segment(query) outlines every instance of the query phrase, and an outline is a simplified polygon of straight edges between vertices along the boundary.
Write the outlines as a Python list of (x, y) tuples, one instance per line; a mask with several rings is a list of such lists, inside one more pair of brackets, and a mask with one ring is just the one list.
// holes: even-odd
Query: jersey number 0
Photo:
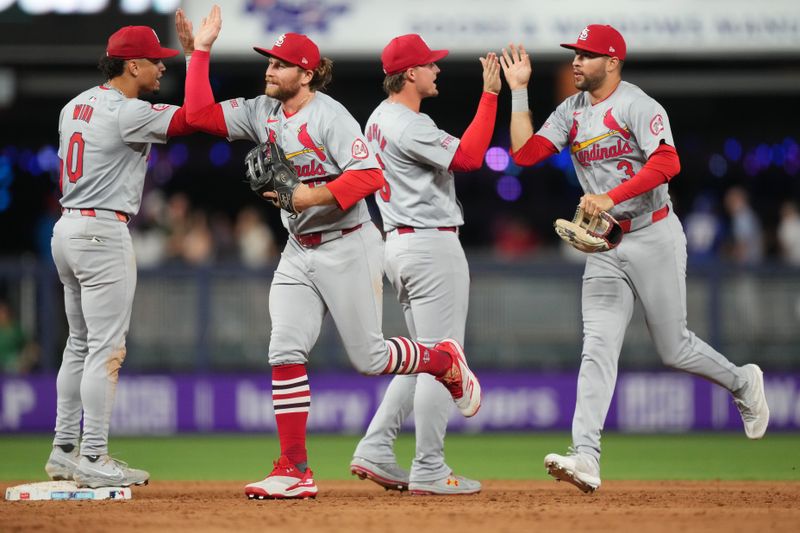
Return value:
[(66, 165), (65, 169), (71, 183), (75, 183), (82, 175), (83, 169), (83, 160), (85, 143), (81, 132), (74, 132), (70, 138), (67, 150)]

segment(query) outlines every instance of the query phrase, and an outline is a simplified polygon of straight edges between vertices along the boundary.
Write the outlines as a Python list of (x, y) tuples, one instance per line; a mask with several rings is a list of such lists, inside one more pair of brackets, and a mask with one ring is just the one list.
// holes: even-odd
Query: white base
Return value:
[(11, 501), (71, 500), (127, 500), (132, 498), (132, 491), (130, 487), (78, 488), (74, 481), (50, 481), (25, 484), (6, 488), (5, 500)]

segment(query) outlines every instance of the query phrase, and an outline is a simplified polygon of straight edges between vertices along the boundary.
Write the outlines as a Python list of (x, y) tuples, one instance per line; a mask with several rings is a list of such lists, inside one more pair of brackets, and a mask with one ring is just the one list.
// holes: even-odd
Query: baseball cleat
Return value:
[(444, 351), (451, 355), (452, 361), (451, 368), (442, 376), (437, 378), (450, 392), (458, 408), (465, 417), (472, 417), (478, 412), (481, 406), (481, 388), (477, 377), (468, 367), (463, 349), (458, 342), (452, 339), (445, 339), (433, 348)]
[(769, 421), (770, 413), (765, 393), (763, 373), (759, 366), (754, 364), (749, 364), (742, 367), (749, 375), (747, 385), (739, 395), (734, 395), (734, 401), (741, 415), (744, 425), (746, 436), (751, 439), (761, 439), (766, 432)]
[(73, 480), (74, 473), (81, 458), (77, 444), (71, 452), (65, 452), (60, 446), (56, 445), (53, 448), (45, 466), (45, 470), (50, 479), (54, 481), (64, 480), (69, 481)]
[(350, 464), (350, 471), (352, 475), (356, 475), (361, 480), (368, 479), (388, 490), (406, 491), (409, 487), (409, 473), (395, 463), (376, 463), (361, 457), (354, 457)]
[(482, 487), (479, 481), (473, 480), (460, 476), (456, 476), (452, 472), (446, 477), (438, 480), (427, 482), (411, 482), (409, 485), (409, 492), (413, 495), (469, 495), (479, 493)]
[(558, 481), (565, 481), (572, 484), (585, 493), (592, 493), (600, 487), (601, 483), (599, 472), (599, 465), (596, 459), (588, 455), (570, 452), (567, 456), (555, 454), (548, 454), (543, 461), (548, 473)]
[(93, 461), (87, 456), (82, 456), (74, 473), (73, 478), (78, 487), (98, 488), (103, 487), (127, 487), (133, 485), (148, 485), (150, 475), (147, 471), (130, 468), (126, 463), (113, 458), (107, 454), (98, 457)]
[(318, 489), (313, 479), (313, 473), (309, 467), (302, 473), (286, 456), (281, 456), (278, 460), (274, 462), (274, 467), (271, 473), (262, 481), (251, 483), (245, 486), (245, 493), (249, 499), (300, 499), (315, 498), (318, 493)]

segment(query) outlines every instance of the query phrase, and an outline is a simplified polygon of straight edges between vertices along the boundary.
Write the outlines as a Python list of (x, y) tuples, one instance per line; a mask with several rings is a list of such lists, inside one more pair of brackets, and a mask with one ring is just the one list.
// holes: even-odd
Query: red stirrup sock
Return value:
[(272, 367), (272, 390), (273, 404), (282, 455), (286, 456), (294, 465), (300, 465), (307, 462), (306, 438), (306, 426), (311, 401), (309, 385), (305, 365), (301, 364), (292, 364)]
[(450, 368), (452, 364), (452, 358), (447, 352), (430, 348), (404, 337), (392, 337), (386, 341), (389, 354), (389, 361), (381, 374), (405, 374), (428, 373), (441, 378)]

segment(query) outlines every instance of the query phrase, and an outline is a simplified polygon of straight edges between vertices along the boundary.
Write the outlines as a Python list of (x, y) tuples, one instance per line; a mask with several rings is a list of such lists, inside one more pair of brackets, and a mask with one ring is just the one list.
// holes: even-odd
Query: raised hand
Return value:
[(495, 94), (499, 94), (501, 88), (500, 71), (500, 67), (498, 58), (496, 54), (491, 52), (484, 57), (479, 58), (483, 68), (483, 91)]
[(194, 40), (192, 24), (190, 20), (186, 16), (183, 10), (179, 8), (176, 12), (175, 17), (175, 24), (178, 38), (184, 51), (184, 54), (188, 56), (194, 51)]
[(222, 22), (220, 6), (214, 4), (208, 16), (202, 19), (200, 26), (194, 40), (194, 45), (197, 50), (210, 51), (213, 44), (217, 38), (221, 29)]
[(532, 68), (529, 56), (522, 45), (515, 46), (513, 43), (509, 45), (510, 52), (505, 49), (502, 50), (502, 57), (499, 59), (502, 66), (504, 76), (511, 90), (527, 87), (532, 72)]

